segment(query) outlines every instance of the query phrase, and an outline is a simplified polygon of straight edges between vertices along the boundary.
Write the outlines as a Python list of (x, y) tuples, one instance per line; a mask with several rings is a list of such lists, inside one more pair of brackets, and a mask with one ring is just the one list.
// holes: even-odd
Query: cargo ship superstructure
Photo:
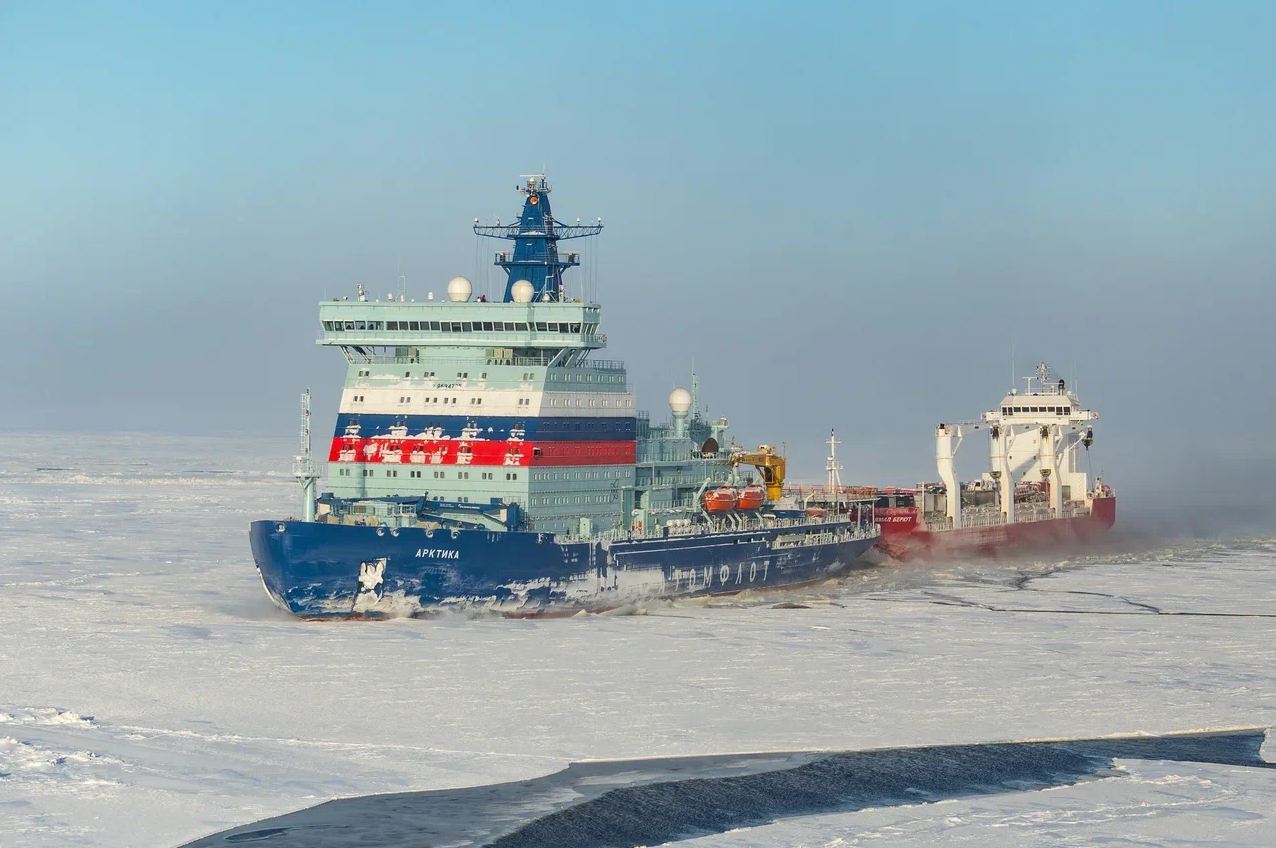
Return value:
[(602, 609), (646, 598), (740, 591), (822, 579), (854, 565), (878, 538), (870, 512), (814, 518), (781, 505), (784, 459), (768, 446), (746, 451), (727, 441), (727, 419), (707, 420), (686, 388), (670, 394), (670, 421), (657, 425), (636, 408), (624, 364), (594, 355), (605, 347), (600, 305), (566, 295), (563, 272), (580, 264), (580, 254), (559, 250), (558, 241), (598, 235), (603, 223), (563, 225), (550, 212), (550, 186), (541, 174), (520, 183), (524, 206), (516, 223), (474, 227), (476, 234), (512, 242), (494, 258), (507, 277), (500, 301), (475, 296), (469, 279), (452, 278), (444, 300), (408, 301), (402, 294), (379, 300), (359, 286), (354, 297), (322, 302), (320, 344), (340, 349), (349, 366), (328, 456), (327, 491), (316, 497), (306, 429), (297, 469), (304, 493), (301, 519), (253, 522), (250, 542), (268, 595), (287, 610), (304, 617), (411, 615), (449, 606), (476, 605), (518, 614), (577, 608)]
[[(1009, 390), (997, 408), (984, 412), (978, 421), (944, 422), (935, 427), (938, 481), (909, 487), (853, 488), (856, 497), (874, 497), (874, 518), (882, 530), (878, 548), (900, 560), (926, 555), (995, 554), (1020, 549), (1090, 541), (1113, 526), (1116, 516), (1116, 494), (1100, 477), (1092, 480), (1080, 461), (1094, 443), (1094, 424), (1100, 414), (1082, 406), (1078, 396), (1042, 362), (1027, 380), (1026, 391)], [(973, 481), (959, 481), (955, 466), (957, 454), (965, 438), (980, 431), (989, 434), (990, 467)], [(794, 493), (817, 507), (827, 499), (824, 489)]]

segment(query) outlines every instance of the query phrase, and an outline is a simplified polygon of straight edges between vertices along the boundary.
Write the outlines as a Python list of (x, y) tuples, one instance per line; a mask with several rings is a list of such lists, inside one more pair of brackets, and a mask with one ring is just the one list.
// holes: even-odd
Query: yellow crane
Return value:
[(752, 452), (737, 451), (730, 455), (731, 465), (751, 465), (757, 468), (766, 487), (768, 501), (777, 502), (782, 495), (786, 464), (784, 457), (778, 454), (773, 446), (763, 444)]

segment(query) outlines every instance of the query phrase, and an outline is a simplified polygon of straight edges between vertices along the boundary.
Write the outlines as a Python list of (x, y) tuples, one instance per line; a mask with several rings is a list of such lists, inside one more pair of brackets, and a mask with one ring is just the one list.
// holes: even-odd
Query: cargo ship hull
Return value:
[(1116, 518), (1116, 497), (1094, 498), (1089, 514), (1059, 519), (1049, 519), (953, 529), (930, 529), (920, 526), (915, 509), (884, 509), (878, 519), (882, 534), (877, 546), (882, 552), (897, 560), (929, 559), (939, 557), (964, 556), (993, 556), (1054, 548), (1065, 549), (1092, 543), (1112, 527)]
[(857, 565), (876, 539), (855, 533), (853, 524), (835, 522), (611, 541), (560, 541), (548, 533), (352, 526), (290, 520), (253, 522), (249, 533), (253, 554), (267, 594), (282, 608), (304, 618), (370, 618), (416, 616), (447, 608), (480, 608), (513, 615), (611, 609), (647, 599), (719, 594), (796, 585), (833, 577)]

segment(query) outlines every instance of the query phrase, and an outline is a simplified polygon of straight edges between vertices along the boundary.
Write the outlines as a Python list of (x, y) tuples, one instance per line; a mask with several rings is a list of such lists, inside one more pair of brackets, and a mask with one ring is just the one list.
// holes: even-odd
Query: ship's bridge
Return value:
[(991, 424), (1001, 424), (1081, 425), (1097, 419), (1099, 414), (1091, 410), (1082, 408), (1076, 394), (1068, 389), (1064, 380), (1053, 378), (1044, 363), (1033, 377), (1028, 378), (1028, 391), (1022, 394), (1013, 390), (1003, 397), (999, 409), (983, 413), (982, 419)]
[(600, 308), (595, 304), (556, 301), (535, 303), (471, 302), (371, 302), (329, 301), (320, 304), (321, 335), (318, 341), (320, 345), (369, 347), (410, 345), (417, 346), (474, 347), (561, 348), (597, 349), (606, 346), (606, 336), (599, 332)]

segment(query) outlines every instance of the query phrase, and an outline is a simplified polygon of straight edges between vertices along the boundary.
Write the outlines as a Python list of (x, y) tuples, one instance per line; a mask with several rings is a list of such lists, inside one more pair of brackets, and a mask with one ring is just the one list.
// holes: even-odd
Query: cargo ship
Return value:
[[(986, 555), (1089, 543), (1112, 527), (1116, 518), (1116, 494), (1108, 484), (1081, 468), (1081, 459), (1094, 443), (1094, 424), (1100, 414), (1081, 405), (1079, 397), (1042, 362), (1027, 379), (1026, 391), (1009, 390), (997, 408), (983, 413), (978, 421), (940, 423), (935, 430), (938, 481), (907, 487), (851, 487), (836, 494), (838, 500), (873, 498), (873, 519), (882, 529), (878, 548), (893, 558), (903, 560), (929, 556)], [(984, 430), (989, 436), (990, 466), (977, 480), (962, 482), (957, 479), (954, 460), (965, 437)], [(789, 494), (801, 500), (809, 512), (828, 512), (828, 487), (794, 487)]]
[(408, 300), (403, 292), (375, 299), (365, 289), (320, 303), (320, 345), (340, 349), (347, 366), (322, 495), (311, 456), (309, 392), (303, 398), (303, 428), (295, 470), (302, 489), (301, 517), (251, 523), (250, 546), (266, 592), (279, 607), (305, 618), (417, 616), (452, 607), (478, 607), (513, 615), (612, 609), (647, 599), (739, 592), (822, 580), (858, 565), (880, 536), (869, 508), (813, 516), (783, 499), (785, 459), (770, 445), (747, 450), (728, 437), (728, 419), (709, 420), (698, 406), (698, 381), (670, 393), (668, 422), (654, 423), (636, 407), (624, 364), (595, 355), (606, 346), (599, 304), (568, 295), (563, 274), (580, 264), (580, 253), (559, 249), (558, 242), (599, 235), (603, 223), (567, 225), (551, 215), (550, 186), (543, 175), (531, 175), (518, 184), (523, 209), (513, 224), (474, 225), (474, 234), (511, 243), (494, 258), (505, 277), (502, 297), (477, 296), (464, 276), (448, 281), (445, 299)]

